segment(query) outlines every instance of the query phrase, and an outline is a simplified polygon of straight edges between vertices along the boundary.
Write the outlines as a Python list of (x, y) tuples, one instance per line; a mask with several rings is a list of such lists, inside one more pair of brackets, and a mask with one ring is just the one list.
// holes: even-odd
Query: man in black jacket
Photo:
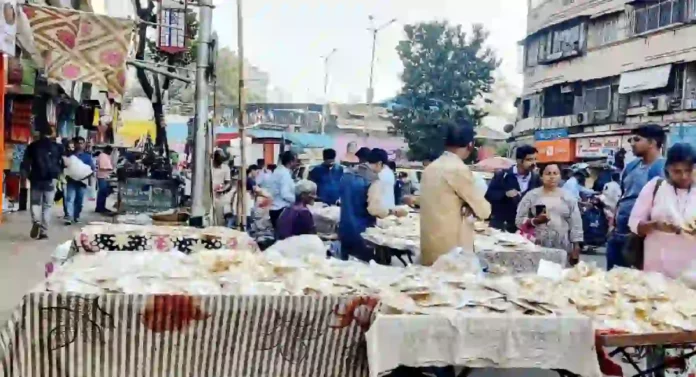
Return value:
[(486, 193), (485, 197), (491, 205), (492, 209), (491, 213), (490, 226), (494, 228), (512, 233), (518, 231), (515, 223), (516, 211), (521, 199), (528, 191), (541, 186), (541, 181), (539, 175), (534, 170), (536, 163), (537, 150), (532, 146), (528, 145), (524, 145), (517, 148), (516, 153), (516, 158), (517, 164), (508, 169), (497, 172), (491, 182)]
[(47, 238), (47, 231), (51, 215), (50, 212), (54, 202), (54, 197), (56, 189), (56, 182), (62, 170), (62, 147), (46, 134), (42, 133), (38, 140), (31, 143), (27, 148), (21, 165), (23, 175), (29, 179), (30, 183), (30, 199), (32, 223), (32, 228), (30, 232), (30, 236), (35, 239), (43, 239)]

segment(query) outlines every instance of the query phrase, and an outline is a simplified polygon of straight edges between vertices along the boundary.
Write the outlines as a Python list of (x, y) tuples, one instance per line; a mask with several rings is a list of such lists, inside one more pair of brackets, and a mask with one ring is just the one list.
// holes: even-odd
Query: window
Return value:
[(529, 117), (530, 113), (531, 101), (530, 99), (524, 99), (522, 103), (522, 119), (530, 118)]
[(551, 53), (568, 52), (579, 49), (580, 37), (580, 26), (579, 24), (572, 27), (564, 29), (553, 31), (553, 41), (551, 51)]
[(635, 8), (634, 31), (635, 34), (642, 34), (660, 28), (684, 21), (684, 16), (685, 0), (657, 0)]
[(599, 44), (602, 45), (608, 44), (614, 42), (618, 40), (618, 33), (619, 17), (611, 17), (602, 22), (598, 26), (598, 30), (599, 34), (598, 39)]
[(526, 51), (526, 67), (532, 67), (536, 66), (538, 62), (539, 46), (539, 41), (536, 37), (527, 42)]
[(562, 93), (560, 84), (547, 89), (544, 92), (543, 106), (544, 105), (543, 113), (545, 117), (565, 116), (573, 114), (575, 96), (572, 92), (568, 93)]
[(585, 90), (584, 107), (586, 111), (605, 111), (610, 109), (611, 87), (609, 86), (601, 86), (597, 87), (591, 88), (586, 88)]

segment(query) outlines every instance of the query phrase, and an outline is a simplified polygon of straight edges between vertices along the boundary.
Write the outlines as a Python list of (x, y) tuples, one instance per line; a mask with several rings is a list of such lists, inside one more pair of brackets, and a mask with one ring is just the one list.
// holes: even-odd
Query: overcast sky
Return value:
[[(501, 72), (509, 81), (521, 86), (521, 78), (517, 71), (518, 41), (524, 37), (526, 10), (526, 0), (252, 0), (244, 1), (245, 58), (270, 75), (270, 83), (290, 94), (294, 102), (319, 101), (323, 99), (324, 66), (322, 56), (337, 47), (337, 52), (330, 60), (329, 69), (330, 75), (329, 100), (339, 102), (358, 100), (364, 102), (369, 75), (371, 44), (368, 15), (374, 15), (378, 26), (396, 17), (397, 22), (378, 34), (375, 70), (375, 99), (383, 99), (395, 95), (401, 86), (399, 77), (402, 67), (394, 46), (403, 38), (403, 25), (420, 21), (443, 20), (464, 25), (466, 30), (474, 23), (482, 23), (491, 33), (489, 43), (503, 60)], [(214, 29), (218, 33), (222, 45), (237, 51), (236, 0), (216, 0), (217, 8), (213, 11)]]

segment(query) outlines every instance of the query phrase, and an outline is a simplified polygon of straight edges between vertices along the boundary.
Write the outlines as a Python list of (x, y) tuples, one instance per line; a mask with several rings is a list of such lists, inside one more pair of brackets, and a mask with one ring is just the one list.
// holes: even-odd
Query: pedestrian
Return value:
[[(69, 217), (67, 206), (67, 200), (66, 196), (67, 192), (67, 176), (64, 171), (65, 165), (63, 160), (61, 158), (61, 174), (59, 177), (58, 184), (60, 188), (62, 201), (63, 213), (63, 220), (66, 221), (70, 218)], [(63, 143), (63, 157), (68, 157), (72, 156), (75, 152), (75, 144), (73, 140), (65, 140)]]
[(225, 152), (220, 149), (216, 149), (213, 153), (212, 160), (212, 170), (211, 170), (214, 199), (213, 209), (214, 213), (214, 221), (216, 226), (226, 226), (225, 217), (231, 213), (231, 204), (232, 200), (231, 189), (231, 169), (224, 163), (227, 159)]
[(281, 165), (276, 168), (270, 179), (270, 189), (272, 197), (272, 201), (269, 212), (271, 223), (276, 231), (277, 220), (284, 209), (292, 205), (295, 201), (293, 172), (299, 164), (299, 161), (296, 154), (291, 151), (285, 151), (280, 155)]
[[(79, 223), (84, 201), (84, 194), (92, 177), (91, 175), (80, 181), (74, 179), (70, 177), (66, 177), (67, 185), (66, 193), (68, 217), (64, 225), (70, 225), (74, 223)], [(95, 165), (91, 154), (85, 151), (85, 139), (79, 136), (74, 138), (75, 150), (74, 154), (80, 161), (91, 168), (93, 173), (95, 170)]]
[(257, 185), (262, 188), (266, 189), (270, 188), (268, 186), (270, 176), (271, 176), (272, 172), (267, 166), (264, 159), (258, 159), (256, 165), (259, 170), (256, 180)]
[(333, 205), (339, 200), (339, 189), (340, 181), (343, 175), (343, 167), (336, 163), (336, 151), (332, 149), (323, 149), (323, 163), (313, 168), (309, 173), (309, 180), (315, 183), (317, 187), (318, 200), (328, 205)]
[(112, 156), (113, 148), (108, 144), (97, 157), (97, 174), (97, 195), (95, 212), (100, 213), (107, 213), (111, 212), (106, 207), (106, 201), (111, 192), (111, 187), (109, 183), (109, 178), (114, 170), (112, 160)]
[(664, 171), (665, 161), (661, 154), (661, 150), (665, 140), (665, 133), (661, 127), (655, 124), (650, 124), (634, 129), (630, 140), (632, 151), (637, 158), (626, 166), (623, 172), (621, 180), (622, 196), (617, 205), (614, 230), (607, 241), (607, 268), (611, 269), (616, 266), (628, 267), (628, 263), (624, 260), (623, 253), (630, 233), (629, 220), (631, 212), (640, 193), (647, 183), (656, 177), (664, 177)]
[(693, 174), (696, 157), (694, 150), (688, 143), (677, 143), (668, 150), (665, 164), (666, 178), (655, 177), (642, 188), (630, 215), (629, 226), (632, 232), (644, 238), (643, 270), (661, 273), (668, 277), (676, 279), (696, 261), (696, 240), (693, 236), (693, 229), (682, 229), (696, 219), (696, 189)]
[(586, 179), (588, 175), (586, 169), (578, 169), (573, 171), (572, 175), (562, 186), (563, 189), (567, 191), (570, 195), (578, 201), (580, 201), (583, 195), (590, 196), (596, 194), (596, 192), (592, 190), (585, 187)]
[(477, 189), (473, 174), (464, 161), (469, 158), (474, 148), (475, 131), (472, 125), (464, 120), (459, 124), (448, 122), (441, 124), (439, 128), (445, 128), (445, 152), (424, 170), (420, 194), (421, 263), (427, 266), (431, 265), (441, 256), (458, 247), (473, 252), (474, 233), (473, 226), (467, 218), (472, 215), (481, 220), (487, 219), (491, 212), (491, 207), (484, 197), (484, 193)]
[(307, 206), (313, 204), (317, 195), (317, 186), (314, 182), (307, 180), (301, 180), (295, 186), (295, 191), (296, 199), (293, 205), (284, 209), (278, 220), (277, 239), (280, 240), (295, 236), (316, 234), (316, 228), (312, 214)]
[(30, 200), (32, 224), (30, 235), (32, 239), (46, 239), (51, 216), (50, 212), (53, 205), (57, 182), (62, 170), (62, 149), (49, 134), (42, 132), (38, 140), (32, 142), (27, 148), (21, 166), (23, 176), (30, 181)]
[[(250, 228), (252, 221), (252, 215), (254, 207), (256, 203), (256, 199), (262, 192), (257, 183), (256, 179), (260, 170), (257, 165), (251, 164), (246, 170), (247, 177), (246, 180), (246, 204), (245, 211), (247, 230)], [(234, 193), (232, 197), (232, 203), (234, 210), (234, 216), (231, 216), (228, 220), (228, 227), (232, 228), (238, 221), (238, 214), (241, 209), (241, 205), (238, 199), (238, 195), (241, 191), (241, 179), (239, 179)]]
[(400, 209), (392, 209), (384, 208), (382, 195), (383, 191), (378, 175), (383, 170), (384, 162), (388, 159), (385, 151), (381, 149), (372, 149), (369, 154), (366, 161), (345, 172), (340, 185), (340, 225), (338, 229), (338, 236), (341, 243), (342, 258), (347, 259), (352, 256), (364, 261), (374, 260), (374, 253), (367, 245), (361, 234), (369, 227), (375, 226), (377, 218), (383, 218), (390, 215), (405, 216), (408, 212)]
[(490, 226), (494, 228), (512, 233), (518, 232), (515, 223), (515, 219), (518, 205), (526, 193), (541, 186), (541, 180), (538, 173), (534, 172), (538, 150), (531, 145), (522, 145), (516, 149), (516, 164), (510, 168), (502, 170), (496, 173), (490, 183), (485, 195), (486, 200), (491, 204), (492, 212), (490, 222)]
[(396, 182), (395, 189), (395, 199), (398, 204), (404, 204), (403, 198), (413, 195), (413, 186), (410, 181), (409, 176), (407, 172), (398, 172), (398, 178)]
[(395, 172), (394, 174), (395, 167), (395, 163), (393, 170), (391, 166), (393, 162), (389, 161), (386, 151), (382, 150), (384, 153), (379, 155), (387, 156), (383, 162), (383, 169), (379, 173), (379, 179), (381, 182), (383, 207), (387, 209), (391, 209), (395, 208), (396, 204), (394, 193), (394, 187), (396, 183)]
[(528, 227), (534, 228), (534, 237), (537, 244), (544, 247), (565, 250), (568, 254), (568, 264), (573, 265), (578, 264), (583, 237), (583, 225), (577, 199), (570, 193), (558, 186), (561, 176), (561, 172), (557, 164), (547, 164), (542, 171), (542, 186), (529, 191), (522, 199), (517, 209), (516, 218), (516, 225), (521, 229)]

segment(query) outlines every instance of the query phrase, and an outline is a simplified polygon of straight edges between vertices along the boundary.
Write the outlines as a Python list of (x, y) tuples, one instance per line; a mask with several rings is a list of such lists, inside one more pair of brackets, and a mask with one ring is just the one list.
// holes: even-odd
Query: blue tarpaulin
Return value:
[[(332, 148), (334, 144), (334, 141), (332, 137), (325, 135), (305, 133), (297, 133), (253, 128), (247, 130), (247, 136), (254, 138), (260, 138), (283, 139), (290, 141), (293, 145), (304, 148)], [(233, 133), (238, 133), (238, 127), (217, 127), (214, 134)]]

